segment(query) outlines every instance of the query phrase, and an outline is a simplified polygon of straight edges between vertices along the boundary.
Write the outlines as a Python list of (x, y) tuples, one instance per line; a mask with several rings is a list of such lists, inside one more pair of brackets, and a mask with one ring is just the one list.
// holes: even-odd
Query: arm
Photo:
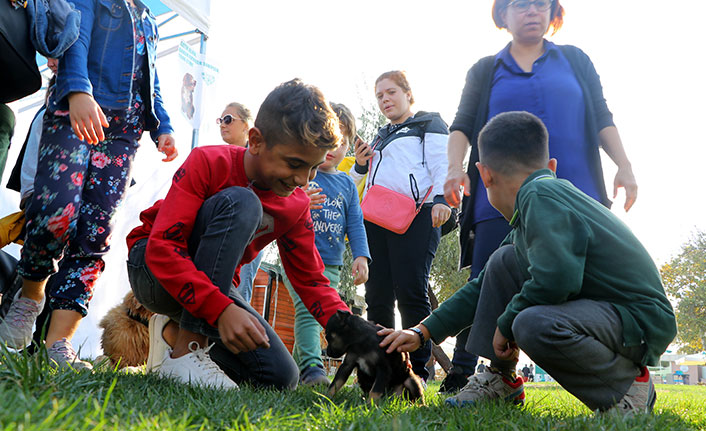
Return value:
[(158, 138), (163, 135), (171, 135), (174, 131), (170, 121), (170, 118), (164, 107), (163, 100), (161, 94), (161, 88), (156, 68), (155, 67), (154, 88), (153, 101), (155, 113), (159, 121), (159, 125), (157, 131), (151, 131), (150, 134), (154, 142), (158, 143)]
[(638, 188), (635, 178), (633, 174), (631, 164), (626, 154), (616, 126), (607, 126), (599, 132), (599, 139), (604, 150), (618, 167), (618, 171), (614, 179), (613, 190), (613, 199), (617, 196), (618, 187), (625, 187), (626, 197), (624, 208), (626, 213), (636, 201)]
[(498, 327), (503, 336), (509, 340), (513, 340), (511, 326), (518, 313), (532, 305), (554, 305), (563, 303), (580, 292), (583, 284), (584, 272), (588, 242), (588, 229), (581, 218), (563, 204), (551, 197), (542, 196), (535, 192), (531, 192), (520, 203), (521, 225), (529, 227), (520, 231), (527, 246), (527, 256), (530, 277), (523, 285), (520, 292), (512, 298), (505, 311), (498, 319)]
[(433, 227), (438, 227), (444, 224), (451, 214), (451, 210), (443, 195), (444, 183), (444, 176), (447, 170), (448, 161), (447, 157), (448, 131), (446, 126), (440, 118), (434, 118), (424, 137), (425, 142), (424, 149), (428, 167), (433, 183), (434, 206), (432, 208), (432, 223)]
[(160, 208), (151, 231), (145, 257), (147, 265), (163, 287), (192, 315), (206, 320), (215, 327), (220, 314), (233, 302), (215, 286), (207, 276), (196, 268), (188, 253), (187, 241), (191, 234), (196, 217), (205, 199), (218, 189), (219, 184), (230, 171), (226, 160), (212, 161), (207, 160), (202, 149), (196, 148), (192, 152), (172, 180), (172, 185)]
[(613, 116), (607, 105), (598, 73), (590, 59), (584, 52), (577, 48), (579, 57), (583, 65), (582, 72), (589, 90), (591, 99), (595, 112), (596, 126), (599, 133), (599, 141), (604, 150), (619, 168), (614, 180), (613, 199), (617, 196), (618, 187), (624, 187), (626, 191), (626, 200), (624, 206), (625, 212), (631, 208), (637, 197), (637, 186), (630, 163), (625, 152), (617, 129), (613, 121)]
[(346, 304), (341, 300), (336, 290), (330, 287), (330, 281), (323, 275), (324, 265), (315, 246), (315, 237), (312, 228), (313, 224), (308, 207), (302, 213), (300, 220), (285, 234), (277, 239), (277, 243), (283, 265), (292, 286), (314, 318), (324, 327), (332, 315), (338, 310), (350, 311)]
[(470, 145), (467, 137), (461, 130), (454, 130), (449, 136), (447, 152), (448, 162), (448, 169), (444, 186), (444, 196), (447, 202), (453, 207), (458, 208), (461, 201), (460, 190), (463, 189), (463, 193), (467, 196), (470, 196), (470, 179), (463, 167), (463, 161), (465, 160), (466, 154)]
[(364, 225), (363, 216), (358, 199), (357, 191), (354, 185), (349, 181), (348, 201), (346, 207), (346, 234), (348, 238), (354, 260), (351, 270), (355, 286), (366, 282), (368, 278), (368, 262), (370, 259), (370, 254)]

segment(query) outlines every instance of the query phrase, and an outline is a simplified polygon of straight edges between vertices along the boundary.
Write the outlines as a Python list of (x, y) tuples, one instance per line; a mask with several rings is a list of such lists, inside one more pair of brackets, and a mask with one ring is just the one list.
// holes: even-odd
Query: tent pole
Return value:
[[(195, 148), (198, 146), (199, 134), (199, 128), (194, 128), (192, 134), (192, 144), (191, 149)], [(207, 37), (202, 33), (201, 32), (200, 44), (200, 48), (199, 53), (203, 55), (206, 51), (206, 43)], [(200, 99), (199, 103), (203, 102)]]

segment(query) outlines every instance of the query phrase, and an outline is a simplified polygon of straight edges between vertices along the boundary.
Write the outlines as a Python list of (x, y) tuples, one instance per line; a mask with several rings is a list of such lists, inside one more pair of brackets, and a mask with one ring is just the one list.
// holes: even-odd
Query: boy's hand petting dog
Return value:
[(505, 360), (519, 360), (519, 348), (514, 341), (509, 341), (500, 331), (496, 326), (496, 330), (493, 339), (493, 348), (496, 355), (498, 359)]
[(243, 352), (252, 351), (259, 347), (266, 348), (270, 347), (268, 338), (265, 330), (257, 318), (244, 309), (234, 304), (231, 304), (226, 307), (217, 320), (218, 330), (222, 341), (228, 349), (237, 354)]
[[(385, 337), (380, 343), (380, 347), (384, 349), (387, 345), (386, 353), (391, 353), (395, 350), (399, 352), (411, 352), (415, 351), (421, 347), (421, 341), (417, 333), (410, 330), (396, 330), (388, 328), (385, 328), (378, 331), (377, 334)], [(430, 335), (427, 329), (422, 325), (416, 326), (423, 332), (425, 339), (429, 339)]]
[(359, 285), (367, 282), (368, 278), (369, 270), (368, 265), (368, 261), (367, 257), (363, 256), (358, 256), (353, 262), (351, 270), (351, 274), (353, 278), (354, 285)]

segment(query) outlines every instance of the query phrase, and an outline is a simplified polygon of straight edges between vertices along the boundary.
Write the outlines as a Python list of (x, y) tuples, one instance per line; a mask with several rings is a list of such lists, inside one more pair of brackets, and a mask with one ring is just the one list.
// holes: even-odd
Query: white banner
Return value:
[(208, 37), (210, 24), (209, 20), (210, 12), (210, 0), (190, 0), (186, 1), (182, 0), (161, 0), (162, 3), (184, 18), (204, 34)]
[(194, 129), (199, 129), (201, 124), (202, 102), (204, 98), (204, 94), (208, 94), (215, 86), (219, 71), (217, 67), (211, 63), (207, 62), (204, 55), (198, 53), (183, 41), (179, 44), (178, 55), (181, 73), (180, 74), (182, 82), (181, 89), (181, 112), (189, 121)]

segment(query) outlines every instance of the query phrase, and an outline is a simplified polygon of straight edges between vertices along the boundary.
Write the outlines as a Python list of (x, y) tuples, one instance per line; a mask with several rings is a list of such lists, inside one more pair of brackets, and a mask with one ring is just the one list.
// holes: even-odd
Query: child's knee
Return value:
[(515, 341), (520, 348), (531, 356), (536, 352), (545, 348), (544, 342), (547, 338), (546, 335), (554, 331), (552, 329), (555, 323), (550, 319), (546, 317), (546, 313), (542, 312), (541, 306), (534, 306), (521, 311), (516, 317), (512, 325), (512, 330)]

